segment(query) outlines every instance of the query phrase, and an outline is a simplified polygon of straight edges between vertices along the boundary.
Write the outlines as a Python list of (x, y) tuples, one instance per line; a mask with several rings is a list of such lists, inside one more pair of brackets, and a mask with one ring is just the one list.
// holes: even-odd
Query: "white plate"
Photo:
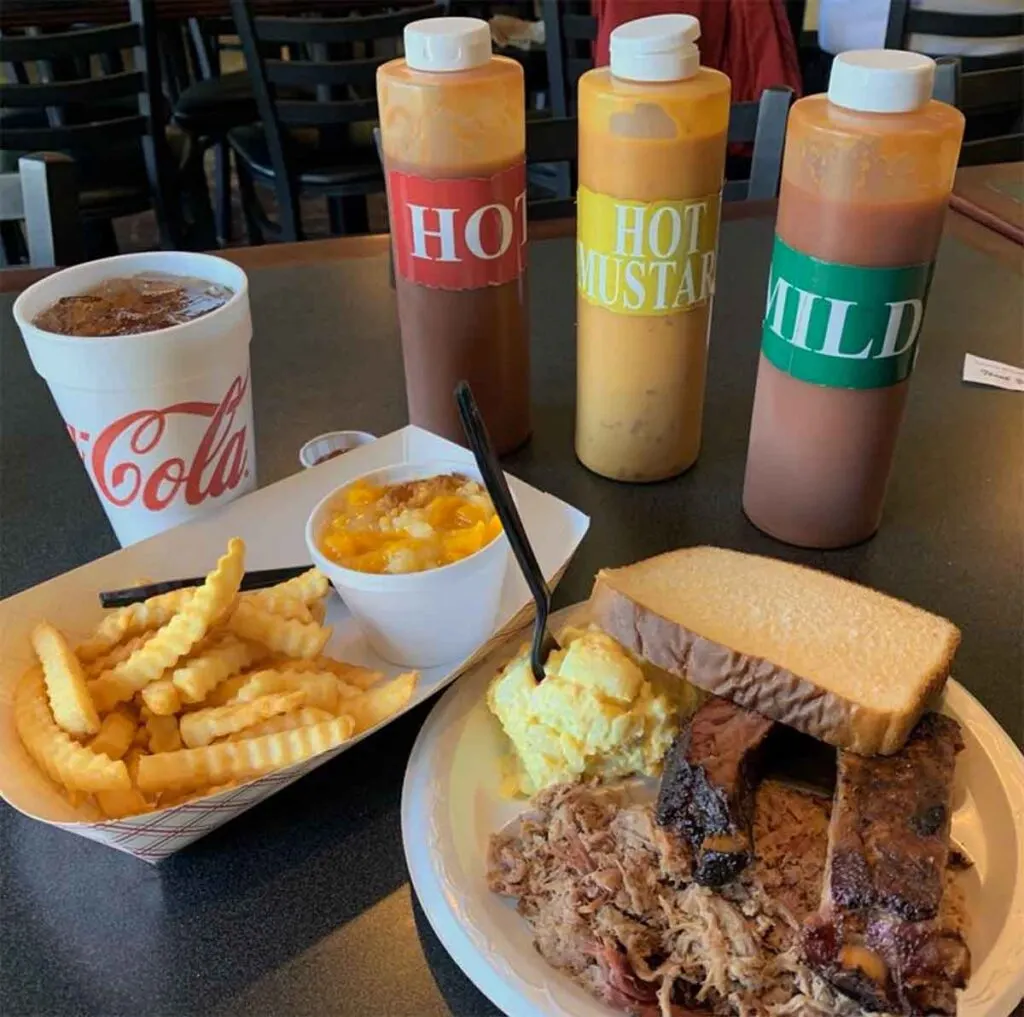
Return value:
[[(488, 891), (486, 883), (486, 849), (489, 836), (521, 812), (525, 805), (500, 797), (500, 759), (509, 749), (499, 725), (486, 708), (484, 693), (491, 676), (516, 652), (523, 636), (513, 638), (475, 666), (438, 703), (422, 729), (410, 757), (403, 788), (402, 826), (407, 862), (417, 895), (437, 935), (467, 976), (510, 1017), (622, 1017), (622, 1013), (598, 1001), (564, 975), (549, 967), (534, 948), (529, 924), (516, 913), (513, 903)], [(972, 929), (969, 939), (975, 970), (959, 1002), (959, 1017), (1007, 1017), (1024, 994), (1024, 758), (988, 712), (957, 681), (948, 682), (941, 709), (962, 724), (966, 746), (957, 761), (952, 837), (975, 862), (964, 878)], [(555, 626), (586, 619), (583, 604), (555, 615)]]
[[(326, 754), (200, 801), (120, 821), (88, 822), (35, 767), (20, 743), (13, 721), (12, 698), (17, 679), (34, 660), (28, 638), (31, 627), (44, 617), (76, 640), (86, 638), (101, 618), (98, 591), (124, 587), (138, 582), (204, 574), (222, 554), (230, 536), (240, 536), (247, 544), (246, 567), (252, 569), (299, 565), (310, 560), (304, 538), (307, 517), (319, 501), (333, 489), (362, 474), (386, 465), (431, 460), (473, 461), (469, 451), (414, 427), (408, 427), (238, 500), (204, 518), (146, 540), (0, 602), (0, 795), (21, 812), (153, 862), (178, 850), (370, 735), (376, 728)], [(588, 528), (589, 518), (562, 501), (510, 477), (510, 484), (544, 575), (556, 584)], [(449, 683), (503, 635), (517, 630), (533, 616), (527, 585), (510, 559), (494, 639), (463, 664), (424, 669), (407, 710)], [(335, 630), (326, 652), (341, 659), (367, 665), (392, 676), (400, 670), (375, 658), (339, 599), (332, 595), (326, 620)]]

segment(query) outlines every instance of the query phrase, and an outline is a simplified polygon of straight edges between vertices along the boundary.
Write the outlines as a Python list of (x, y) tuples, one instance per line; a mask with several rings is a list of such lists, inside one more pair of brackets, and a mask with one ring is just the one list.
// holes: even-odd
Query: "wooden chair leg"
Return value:
[(246, 226), (248, 240), (251, 247), (264, 244), (264, 238), (257, 210), (257, 203), (258, 199), (255, 192), (255, 187), (247, 169), (239, 159), (236, 164), (242, 208)]
[(233, 214), (231, 185), (232, 165), (230, 148), (223, 140), (214, 147), (215, 169), (215, 210), (217, 235), (222, 246), (227, 246), (233, 238)]

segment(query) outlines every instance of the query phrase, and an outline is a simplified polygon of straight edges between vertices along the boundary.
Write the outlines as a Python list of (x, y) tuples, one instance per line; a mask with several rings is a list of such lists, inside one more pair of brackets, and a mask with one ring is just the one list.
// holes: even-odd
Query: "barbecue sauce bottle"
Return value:
[(700, 65), (698, 20), (687, 15), (671, 14), (638, 19), (617, 27), (610, 36), (611, 66), (588, 71), (579, 81), (579, 175), (577, 229), (577, 378), (576, 453), (588, 469), (615, 480), (643, 482), (663, 480), (693, 465), (700, 450), (707, 355), (731, 89), (728, 76)]
[(514, 61), (492, 55), (489, 26), (479, 18), (430, 18), (409, 24), (404, 31), (405, 57), (386, 63), (376, 73), (399, 319), (410, 421), (451, 440), (465, 442), (452, 392), (459, 381), (468, 380), (499, 454), (509, 452), (529, 438), (529, 331), (526, 277), (525, 98), (522, 66)]
[(790, 113), (743, 492), (743, 510), (756, 527), (786, 543), (813, 548), (841, 548), (869, 538), (877, 531), (918, 345), (932, 270), (960, 149), (965, 118), (956, 109), (931, 99), (935, 65), (928, 57), (902, 51), (876, 50), (844, 52), (834, 62), (827, 94), (800, 99)]

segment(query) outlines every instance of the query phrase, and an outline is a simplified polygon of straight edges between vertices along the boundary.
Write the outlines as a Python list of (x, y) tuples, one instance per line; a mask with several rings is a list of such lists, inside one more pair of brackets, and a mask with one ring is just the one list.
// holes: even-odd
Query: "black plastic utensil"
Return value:
[[(106, 608), (122, 607), (179, 589), (200, 585), (204, 582), (205, 576), (198, 576), (164, 581), (140, 586), (109, 591), (104, 591), (99, 594), (101, 605)], [(240, 589), (246, 591), (271, 587), (295, 577), (309, 570), (311, 565), (296, 566), (246, 572), (241, 580)]]
[(544, 664), (550, 653), (559, 646), (547, 626), (550, 610), (550, 592), (529, 541), (503, 472), (468, 383), (463, 381), (456, 386), (455, 397), (462, 425), (487, 489), (521, 570), (536, 604), (536, 612), (531, 653), (531, 667), (537, 682), (545, 678)]

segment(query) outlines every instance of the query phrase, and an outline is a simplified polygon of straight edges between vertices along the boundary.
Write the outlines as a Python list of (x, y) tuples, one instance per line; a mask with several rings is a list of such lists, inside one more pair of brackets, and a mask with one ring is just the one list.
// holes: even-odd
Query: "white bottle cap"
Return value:
[(695, 17), (681, 14), (665, 14), (637, 19), (621, 25), (613, 30), (610, 37), (610, 70), (615, 77), (641, 82), (662, 82), (683, 80), (696, 74), (700, 67), (700, 58), (696, 40), (700, 38), (700, 23)]
[(408, 66), (415, 70), (433, 72), (447, 72), (467, 70), (486, 64), (493, 56), (489, 25), (481, 19), (466, 17), (439, 17), (419, 20), (408, 24), (404, 30), (405, 59)]
[(923, 107), (932, 97), (936, 65), (934, 59), (920, 54), (898, 50), (877, 49), (848, 51), (836, 56), (832, 66), (827, 96), (831, 103), (854, 111), (878, 113), (896, 113), (909, 112)]

